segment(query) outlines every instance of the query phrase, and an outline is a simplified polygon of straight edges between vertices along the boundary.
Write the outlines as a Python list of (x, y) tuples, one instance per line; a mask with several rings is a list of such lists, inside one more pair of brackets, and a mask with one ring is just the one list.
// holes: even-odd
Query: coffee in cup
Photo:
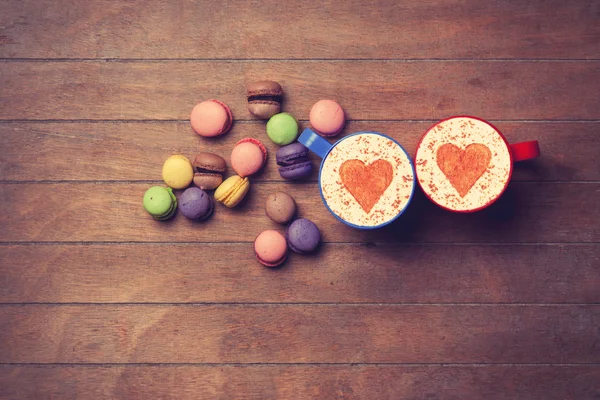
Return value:
[(333, 145), (309, 129), (305, 129), (298, 140), (322, 158), (319, 176), (319, 185), (322, 199), (329, 210), (337, 219), (350, 226), (361, 229), (371, 229), (381, 227), (388, 224), (401, 215), (411, 201), (414, 190), (414, 172), (412, 163), (405, 150), (395, 140), (376, 132), (360, 132), (344, 137)]
[(484, 208), (496, 201), (505, 190), (510, 180), (514, 161), (520, 161), (540, 156), (539, 145), (537, 141), (519, 143), (510, 145), (497, 128), (485, 121), (474, 117), (458, 116), (441, 121), (433, 126), (425, 133), (417, 147), (415, 158), (415, 166), (417, 179), (424, 192), (433, 202), (446, 209), (458, 212), (473, 212)]

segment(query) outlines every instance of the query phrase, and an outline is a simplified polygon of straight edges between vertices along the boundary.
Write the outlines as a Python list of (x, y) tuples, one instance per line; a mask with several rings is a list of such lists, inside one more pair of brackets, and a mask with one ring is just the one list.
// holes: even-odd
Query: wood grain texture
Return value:
[[(119, 180), (160, 180), (162, 164), (170, 154), (183, 154), (191, 159), (199, 151), (211, 151), (228, 158), (236, 142), (244, 137), (255, 137), (263, 141), (269, 152), (268, 164), (263, 171), (254, 177), (253, 181), (268, 181), (281, 180), (275, 160), (275, 153), (278, 147), (269, 140), (265, 133), (265, 124), (258, 122), (237, 123), (229, 134), (217, 140), (204, 139), (195, 134), (187, 122), (136, 123), (0, 123), (0, 178), (5, 181), (85, 180), (90, 181)], [(543, 156), (532, 162), (518, 164), (513, 173), (513, 181), (539, 181), (600, 180), (600, 169), (596, 168), (600, 157), (600, 123), (518, 123), (500, 122), (495, 125), (506, 135), (509, 142), (528, 140), (540, 140)], [(419, 139), (432, 123), (428, 122), (351, 122), (346, 125), (345, 134), (368, 130), (382, 132), (398, 140), (410, 154), (414, 153)], [(314, 172), (311, 180), (316, 182), (320, 160), (313, 155)]]
[(230, 106), (236, 119), (250, 118), (246, 105), (245, 87), (250, 82), (267, 78), (279, 81), (287, 94), (284, 108), (300, 119), (307, 119), (310, 108), (319, 99), (332, 98), (341, 102), (350, 120), (372, 120), (438, 119), (458, 114), (468, 114), (490, 119), (600, 119), (597, 87), (588, 83), (600, 81), (600, 62), (493, 62), (471, 61), (430, 62), (350, 61), (287, 61), (228, 62), (209, 61), (205, 62), (156, 62), (130, 63), (116, 62), (3, 62), (0, 68), (0, 120), (129, 119), (155, 120), (188, 119), (193, 106), (202, 99), (218, 98)]
[(600, 363), (600, 349), (598, 342), (599, 305), (521, 306), (400, 306), (366, 305), (277, 305), (114, 306), (110, 305), (95, 306), (67, 305), (63, 306), (23, 305), (0, 307), (0, 342), (13, 344), (0, 347), (0, 359), (8, 363), (348, 363)]
[(314, 256), (290, 255), (284, 267), (274, 270), (262, 267), (256, 260), (250, 244), (224, 244), (220, 245), (62, 245), (22, 245), (0, 246), (0, 302), (63, 303), (221, 303), (315, 303), (464, 303), (600, 303), (600, 294), (597, 289), (600, 284), (600, 245), (487, 246), (407, 245), (326, 245)]
[[(165, 0), (8, 0), (0, 2), (0, 202), (5, 208), (0, 223), (0, 399), (230, 399), (311, 398), (334, 399), (596, 399), (600, 397), (600, 177), (599, 94), (600, 70), (600, 1), (537, 0), (523, 1), (435, 0), (312, 2)], [(517, 167), (507, 193), (487, 211), (457, 216), (432, 205), (419, 190), (410, 208), (395, 224), (371, 233), (344, 227), (330, 216), (319, 198), (315, 173), (307, 184), (282, 182), (275, 167), (275, 146), (264, 136), (264, 122), (253, 120), (246, 109), (245, 85), (264, 78), (280, 81), (286, 92), (284, 108), (306, 124), (310, 106), (323, 97), (341, 102), (349, 119), (345, 133), (372, 129), (394, 136), (412, 153), (421, 134), (437, 119), (466, 113), (493, 121), (511, 142), (538, 139), (544, 157)], [(247, 136), (265, 139), (270, 155), (267, 168), (253, 179), (251, 194), (241, 207), (230, 211), (219, 205), (212, 220), (197, 224), (180, 216), (163, 224), (150, 219), (140, 204), (147, 187), (160, 183), (160, 168), (168, 155), (213, 151), (227, 157), (236, 141)], [(315, 255), (291, 254), (282, 269), (267, 269), (255, 262), (251, 242), (263, 228), (285, 229), (264, 216), (263, 201), (274, 190), (284, 190), (296, 197), (301, 215), (317, 222), (325, 242)], [(215, 140), (199, 139), (186, 121), (194, 104), (209, 97), (226, 101), (236, 119), (232, 133)]]
[(83, 4), (75, 0), (59, 2), (7, 0), (0, 5), (1, 30), (0, 57), (35, 58), (303, 58), (592, 58), (598, 58), (600, 31), (597, 22), (600, 11), (597, 2), (560, 0), (519, 2), (491, 2), (447, 0), (424, 2), (409, 0), (401, 2), (378, 1), (367, 4), (358, 0), (340, 3), (333, 1), (318, 2), (292, 1), (284, 5), (276, 2), (249, 2), (238, 0), (224, 3), (157, 0), (148, 1), (102, 0)]
[(461, 400), (467, 399), (510, 400), (521, 398), (530, 399), (558, 400), (571, 399), (585, 400), (597, 398), (600, 370), (598, 366), (438, 366), (361, 365), (357, 366), (293, 366), (279, 365), (241, 366), (92, 366), (88, 367), (66, 366), (55, 367), (37, 366), (0, 366), (0, 396), (7, 400), (17, 399), (21, 400), (46, 398), (77, 399), (84, 395), (96, 399), (132, 400), (152, 398), (186, 400), (205, 398), (229, 400), (234, 399), (366, 399), (376, 395), (378, 399), (400, 399)]
[(342, 225), (326, 209), (319, 195), (317, 184), (269, 183), (257, 183), (252, 186), (244, 202), (232, 210), (218, 204), (212, 219), (204, 222), (195, 222), (178, 215), (172, 220), (164, 222), (154, 221), (143, 209), (141, 200), (149, 184), (120, 183), (100, 184), (0, 184), (0, 204), (11, 204), (11, 211), (0, 215), (0, 238), (1, 242), (44, 241), (60, 242), (71, 241), (198, 242), (251, 242), (264, 229), (284, 229), (267, 218), (264, 212), (264, 203), (267, 196), (277, 190), (286, 191), (297, 200), (300, 215), (314, 221), (319, 226), (325, 242), (424, 242), (475, 243), (600, 242), (600, 209), (598, 205), (600, 197), (600, 183), (542, 183), (512, 182), (501, 198), (490, 207), (478, 213), (466, 214), (451, 213), (434, 205), (419, 191), (404, 214), (393, 223), (383, 228), (371, 231), (359, 230)]

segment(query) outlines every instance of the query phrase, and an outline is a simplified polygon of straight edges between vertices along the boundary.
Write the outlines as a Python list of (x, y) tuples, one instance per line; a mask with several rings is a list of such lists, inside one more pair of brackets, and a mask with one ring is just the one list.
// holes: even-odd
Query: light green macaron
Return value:
[(291, 143), (297, 138), (299, 129), (297, 120), (290, 114), (284, 112), (272, 116), (267, 123), (266, 128), (267, 134), (273, 142), (279, 145), (286, 145)]
[(144, 195), (143, 202), (144, 207), (149, 214), (154, 218), (158, 220), (166, 220), (172, 217), (176, 213), (177, 207), (177, 200), (171, 189), (159, 186), (153, 186), (146, 191)]

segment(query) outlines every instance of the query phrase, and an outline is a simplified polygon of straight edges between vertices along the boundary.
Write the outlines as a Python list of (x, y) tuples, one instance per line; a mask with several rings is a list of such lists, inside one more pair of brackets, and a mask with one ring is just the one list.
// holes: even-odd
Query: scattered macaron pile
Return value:
[[(215, 201), (229, 208), (239, 205), (250, 190), (250, 177), (263, 169), (268, 156), (266, 147), (257, 138), (245, 138), (238, 141), (232, 150), (230, 157), (231, 166), (236, 175), (223, 178), (226, 171), (226, 160), (219, 155), (209, 152), (199, 152), (192, 161), (180, 154), (169, 156), (162, 166), (162, 178), (168, 187), (154, 186), (145, 191), (143, 201), (144, 208), (154, 219), (162, 221), (172, 218), (178, 209), (189, 220), (202, 221), (207, 219), (215, 212)], [(300, 130), (299, 122), (291, 113), (282, 112), (283, 90), (279, 83), (272, 81), (258, 81), (247, 86), (247, 104), (250, 114), (267, 122), (265, 128), (267, 137), (280, 147), (276, 154), (279, 175), (286, 180), (301, 180), (311, 176), (313, 169), (308, 149), (296, 140)], [(316, 251), (322, 237), (315, 224), (304, 218), (296, 219), (297, 209), (295, 199), (283, 192), (275, 192), (267, 198), (265, 207), (266, 215), (278, 224), (289, 224), (284, 234), (274, 230), (266, 230), (255, 238), (254, 249), (258, 261), (269, 268), (281, 265), (287, 257), (288, 248), (300, 254)], [(190, 121), (193, 131), (202, 137), (211, 138), (223, 135), (230, 131), (233, 123), (233, 116), (229, 107), (219, 100), (211, 99), (199, 103), (191, 110)], [(333, 100), (319, 100), (310, 110), (309, 119), (313, 130), (325, 137), (333, 137), (343, 130), (345, 123), (345, 114), (341, 106)], [(183, 190), (178, 200), (172, 189)], [(214, 190), (214, 195), (208, 194), (209, 190)]]
[(284, 192), (276, 192), (269, 195), (266, 200), (265, 207), (265, 212), (268, 217), (275, 222), (281, 224), (287, 224), (291, 221), (293, 221), (288, 227), (284, 235), (277, 231), (273, 230), (268, 230), (264, 231), (257, 236), (254, 243), (254, 251), (257, 258), (260, 263), (268, 267), (275, 267), (280, 265), (286, 260), (288, 248), (297, 253), (302, 254), (310, 253), (316, 250), (321, 240), (321, 236), (320, 232), (315, 224), (309, 220), (304, 218), (294, 219), (297, 214), (297, 208), (295, 200), (288, 194)]

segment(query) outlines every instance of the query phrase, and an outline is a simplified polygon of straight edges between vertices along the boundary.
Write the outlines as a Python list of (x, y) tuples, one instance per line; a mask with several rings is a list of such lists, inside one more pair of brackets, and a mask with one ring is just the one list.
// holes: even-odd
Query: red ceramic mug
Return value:
[(469, 116), (456, 116), (441, 121), (429, 128), (418, 144), (414, 162), (417, 179), (425, 194), (435, 203), (445, 209), (456, 212), (474, 212), (487, 207), (496, 201), (506, 189), (511, 178), (514, 162), (531, 159), (540, 156), (538, 141), (523, 142), (510, 145), (500, 131), (491, 124), (481, 119)]

